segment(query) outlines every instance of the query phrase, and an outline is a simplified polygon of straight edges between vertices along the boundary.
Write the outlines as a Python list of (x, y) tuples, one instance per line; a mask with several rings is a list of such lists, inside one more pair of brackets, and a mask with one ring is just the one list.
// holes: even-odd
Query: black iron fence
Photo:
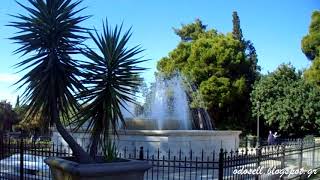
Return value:
[(42, 180), (51, 179), (51, 175), (49, 167), (44, 163), (44, 159), (48, 157), (57, 156), (71, 156), (71, 151), (66, 151), (62, 144), (53, 143), (49, 142), (33, 142), (28, 139), (11, 139), (9, 138), (0, 143), (0, 179), (15, 179), (19, 180), (29, 179)]
[[(299, 143), (301, 141), (305, 141), (307, 142), (315, 140), (313, 136), (306, 136), (306, 137), (302, 139), (300, 138), (283, 138), (279, 137), (275, 139), (273, 145), (279, 145), (283, 144), (287, 145)], [(240, 138), (239, 146), (242, 147), (252, 148), (257, 146), (258, 140), (256, 137), (257, 136), (248, 136)], [(259, 145), (262, 146), (266, 146), (268, 145), (268, 141), (267, 138), (260, 138), (259, 141)]]
[[(204, 150), (199, 154), (191, 150), (187, 155), (180, 152), (173, 152), (169, 150), (166, 152), (160, 152), (160, 150), (153, 152), (143, 148), (131, 149), (125, 148), (117, 154), (121, 158), (146, 160), (153, 166), (145, 175), (145, 180), (170, 180), (179, 179), (183, 180), (236, 179), (280, 179), (280, 175), (283, 174), (282, 178), (289, 179), (303, 176), (307, 176), (314, 173), (314, 170), (320, 167), (320, 145), (312, 141), (295, 140), (290, 142), (271, 146), (265, 146), (258, 148), (250, 148), (246, 147), (233, 151), (225, 151), (221, 149), (219, 152), (205, 152)], [(43, 161), (46, 157), (59, 156), (72, 156), (71, 151), (63, 145), (49, 142), (36, 142), (36, 143), (21, 139), (13, 141), (9, 139), (0, 144), (0, 179), (51, 179), (50, 170)], [(302, 168), (306, 171), (300, 172)]]
[[(312, 141), (293, 140), (292, 142), (286, 141), (286, 143), (270, 146), (265, 146), (258, 148), (240, 148), (235, 151), (225, 151), (221, 149), (219, 152), (204, 153), (204, 151), (202, 151), (201, 155), (195, 156), (191, 149), (189, 155), (184, 155), (180, 152), (176, 155), (171, 155), (178, 153), (173, 153), (169, 150), (165, 156), (160, 151), (152, 152), (143, 149), (131, 151), (124, 151), (124, 153), (119, 155), (124, 158), (135, 159), (141, 159), (149, 161), (154, 167), (145, 174), (145, 179), (154, 179), (158, 180), (165, 179), (176, 179), (199, 180), (216, 179), (220, 180), (225, 179), (259, 179), (263, 180), (284, 179), (292, 179), (315, 174), (311, 171), (320, 168), (320, 144), (317, 144)], [(299, 172), (292, 172), (300, 170)]]

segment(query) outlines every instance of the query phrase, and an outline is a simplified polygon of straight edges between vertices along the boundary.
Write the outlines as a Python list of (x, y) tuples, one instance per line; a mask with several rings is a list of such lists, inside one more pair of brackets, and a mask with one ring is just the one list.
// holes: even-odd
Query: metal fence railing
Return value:
[[(276, 138), (274, 145), (279, 145), (283, 144), (287, 145), (300, 143), (300, 141), (313, 141), (314, 139), (314, 137), (310, 138), (312, 139), (308, 138), (303, 140), (304, 139), (298, 138)], [(250, 137), (244, 137), (240, 138), (239, 144), (239, 148), (240, 147), (244, 148), (242, 147), (252, 148), (257, 146), (257, 138), (252, 136)], [(268, 143), (267, 138), (260, 138), (259, 141), (259, 145), (262, 146), (268, 146)]]
[(69, 152), (62, 148), (62, 144), (57, 145), (57, 143), (45, 142), (41, 142), (35, 143), (25, 139), (13, 139), (7, 138), (4, 142), (0, 142), (0, 179), (31, 179), (42, 180), (51, 179), (51, 175), (49, 167), (44, 163), (44, 159), (48, 157), (57, 156), (71, 156), (71, 150)]
[[(316, 169), (320, 167), (320, 144), (315, 144), (314, 142), (294, 141), (295, 142), (269, 146), (265, 146), (258, 148), (244, 148), (234, 151), (225, 151), (221, 149), (220, 152), (203, 153), (199, 156), (193, 156), (192, 149), (188, 155), (184, 155), (180, 152), (177, 156), (169, 150), (166, 155), (162, 155), (159, 151), (156, 153), (141, 149), (136, 152), (130, 153), (125, 156), (122, 154), (119, 155), (124, 158), (143, 159), (149, 161), (154, 167), (146, 173), (145, 179), (187, 179), (192, 180), (221, 179), (253, 179), (268, 180), (279, 179), (282, 173), (284, 179), (291, 179), (307, 175), (309, 173), (300, 174), (294, 173), (289, 176), (290, 170), (296, 170), (304, 168), (306, 170)], [(244, 170), (253, 170), (255, 169), (262, 174), (256, 174), (244, 173)], [(284, 172), (279, 172), (280, 169)]]
[[(250, 147), (240, 148), (235, 151), (225, 151), (222, 149), (218, 152), (205, 152), (204, 149), (200, 155), (192, 150), (187, 154), (173, 152), (169, 150), (166, 152), (151, 152), (143, 147), (131, 150), (125, 148), (118, 152), (119, 158), (144, 160), (149, 162), (153, 167), (145, 173), (145, 180), (169, 180), (173, 179), (188, 180), (203, 180), (216, 179), (220, 180), (227, 179), (259, 179), (263, 180), (279, 179), (280, 173), (279, 169), (283, 172), (290, 172), (290, 169), (295, 170), (304, 168), (306, 170), (316, 169), (320, 167), (320, 145), (312, 141), (295, 140), (290, 142), (269, 146), (264, 146), (257, 148), (248, 148)], [(46, 157), (59, 156), (72, 156), (71, 150), (60, 144), (49, 142), (32, 142), (22, 139), (13, 140), (7, 139), (0, 144), (0, 179), (51, 179), (50, 169), (43, 161)], [(282, 178), (287, 179), (294, 178), (303, 174), (296, 174), (292, 175), (284, 174)], [(247, 173), (250, 171), (256, 170), (256, 173)]]

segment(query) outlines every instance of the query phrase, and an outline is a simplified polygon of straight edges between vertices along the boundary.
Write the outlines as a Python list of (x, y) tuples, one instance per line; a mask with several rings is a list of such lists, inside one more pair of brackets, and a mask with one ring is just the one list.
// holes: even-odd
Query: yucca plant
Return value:
[(115, 142), (116, 141), (110, 141), (110, 140), (105, 143), (107, 143), (106, 146), (107, 149), (103, 149), (103, 153), (104, 159), (106, 162), (111, 162), (118, 158), (118, 155), (117, 146)]
[(89, 151), (91, 156), (95, 157), (99, 148), (106, 150), (110, 148), (111, 135), (116, 135), (118, 123), (125, 123), (121, 108), (126, 109), (126, 102), (135, 103), (135, 94), (142, 80), (139, 75), (145, 68), (137, 66), (140, 63), (146, 61), (146, 60), (136, 56), (143, 51), (139, 45), (131, 48), (127, 48), (127, 43), (131, 36), (130, 29), (122, 34), (122, 26), (116, 26), (113, 28), (109, 26), (107, 20), (105, 24), (103, 24), (102, 32), (99, 34), (96, 30), (93, 32), (89, 32), (89, 35), (97, 46), (98, 52), (91, 48), (83, 49), (83, 53), (90, 61), (82, 66), (86, 73), (85, 79), (82, 82), (87, 85), (87, 89), (81, 92), (78, 97), (83, 101), (83, 108), (80, 112), (75, 124), (81, 127), (87, 122), (87, 128), (88, 132), (91, 132), (90, 147)]
[(12, 16), (19, 20), (14, 22), (10, 22), (9, 25), (19, 30), (16, 36), (9, 38), (21, 45), (14, 53), (22, 53), (22, 56), (29, 55), (28, 57), (15, 65), (23, 70), (29, 71), (16, 83), (20, 84), (19, 88), (24, 86), (25, 90), (22, 97), (23, 103), (27, 105), (27, 119), (33, 119), (32, 117), (40, 116), (41, 120), (56, 126), (57, 130), (69, 145), (78, 162), (93, 162), (93, 159), (77, 143), (63, 126), (62, 120), (67, 121), (70, 117), (70, 108), (77, 112), (79, 105), (74, 95), (77, 92), (85, 89), (79, 79), (82, 73), (79, 67), (79, 62), (71, 57), (71, 55), (80, 53), (79, 45), (87, 38), (82, 34), (88, 30), (82, 27), (78, 24), (88, 18), (88, 16), (80, 16), (76, 15), (83, 9), (76, 9), (81, 1), (73, 2), (70, 0), (28, 0), (30, 7), (17, 3), (26, 10), (28, 14), (24, 15), (20, 14)]

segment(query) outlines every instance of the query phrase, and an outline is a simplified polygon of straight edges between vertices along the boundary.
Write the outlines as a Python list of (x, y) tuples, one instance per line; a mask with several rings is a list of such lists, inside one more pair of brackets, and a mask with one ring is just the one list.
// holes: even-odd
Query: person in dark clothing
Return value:
[(272, 145), (274, 142), (274, 134), (273, 136), (272, 131), (269, 131), (268, 140), (267, 138), (268, 144), (268, 145)]

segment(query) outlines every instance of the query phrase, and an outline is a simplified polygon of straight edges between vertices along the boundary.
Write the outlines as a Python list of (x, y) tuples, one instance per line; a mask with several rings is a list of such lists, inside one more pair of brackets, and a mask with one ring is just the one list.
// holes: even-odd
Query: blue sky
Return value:
[[(310, 64), (302, 52), (300, 44), (301, 39), (307, 32), (311, 17), (312, 11), (320, 9), (320, 2), (316, 0), (266, 0), (262, 1), (244, 0), (230, 0), (226, 1), (220, 0), (160, 0), (156, 1), (144, 0), (84, 0), (80, 6), (88, 8), (81, 13), (84, 15), (94, 15), (81, 25), (87, 27), (95, 27), (99, 30), (101, 29), (102, 21), (106, 16), (111, 24), (119, 24), (123, 22), (126, 29), (132, 26), (133, 34), (129, 46), (140, 44), (145, 50), (143, 54), (149, 61), (142, 65), (150, 69), (143, 74), (148, 83), (154, 80), (153, 74), (155, 70), (157, 61), (162, 57), (166, 56), (178, 44), (179, 39), (173, 32), (172, 28), (194, 21), (196, 18), (200, 18), (210, 29), (214, 28), (223, 33), (232, 32), (232, 12), (237, 11), (240, 17), (242, 30), (245, 38), (253, 42), (257, 51), (259, 60), (258, 64), (262, 67), (262, 73), (266, 73), (274, 70), (279, 64), (291, 62), (298, 69), (307, 68)], [(26, 13), (23, 9), (16, 4), (14, 0), (5, 0), (1, 1), (0, 14), (0, 94), (0, 100), (7, 99), (14, 104), (17, 94), (22, 92), (15, 92), (16, 86), (10, 86), (24, 74), (13, 74), (17, 71), (11, 67), (21, 59), (19, 55), (13, 55), (12, 51), (19, 46), (6, 39), (14, 34), (14, 28), (4, 26), (13, 19), (7, 14)], [(24, 4), (28, 4), (26, 0), (17, 0)]]

